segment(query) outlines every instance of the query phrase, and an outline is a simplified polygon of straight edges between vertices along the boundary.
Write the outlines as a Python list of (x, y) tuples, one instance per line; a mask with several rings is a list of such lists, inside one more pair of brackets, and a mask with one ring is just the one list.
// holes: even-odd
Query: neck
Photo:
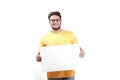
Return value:
[(60, 29), (56, 30), (52, 30), (51, 32), (57, 33), (61, 31), (63, 29)]

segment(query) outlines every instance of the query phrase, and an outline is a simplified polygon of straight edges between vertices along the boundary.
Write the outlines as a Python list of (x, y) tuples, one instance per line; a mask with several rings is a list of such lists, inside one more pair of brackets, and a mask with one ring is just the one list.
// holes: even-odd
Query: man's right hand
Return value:
[(40, 55), (39, 53), (36, 57), (36, 61), (41, 62), (42, 60), (41, 56)]

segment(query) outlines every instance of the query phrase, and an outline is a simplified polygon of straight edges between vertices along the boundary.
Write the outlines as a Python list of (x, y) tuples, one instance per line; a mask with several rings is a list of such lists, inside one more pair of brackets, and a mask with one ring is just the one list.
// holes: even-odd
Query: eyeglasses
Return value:
[(62, 20), (61, 19), (50, 19), (51, 22), (56, 22), (54, 21), (58, 22)]

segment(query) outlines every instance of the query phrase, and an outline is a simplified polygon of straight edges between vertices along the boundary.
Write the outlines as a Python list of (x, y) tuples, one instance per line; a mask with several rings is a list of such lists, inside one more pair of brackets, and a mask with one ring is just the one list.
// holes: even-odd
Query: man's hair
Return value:
[(48, 16), (48, 18), (49, 20), (52, 15), (56, 15), (60, 17), (61, 20), (61, 15), (59, 11), (53, 11), (49, 13)]

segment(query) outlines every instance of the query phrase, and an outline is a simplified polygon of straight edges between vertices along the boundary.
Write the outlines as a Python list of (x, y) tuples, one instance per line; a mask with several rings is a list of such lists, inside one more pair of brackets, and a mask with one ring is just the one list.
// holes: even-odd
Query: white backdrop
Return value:
[(51, 29), (48, 23), (47, 14), (51, 11), (57, 10), (61, 12), (62, 16), (63, 23), (62, 24), (62, 28), (65, 29), (72, 30), (76, 35), (82, 47), (85, 51), (86, 52), (86, 56), (82, 59), (80, 60), (80, 64), (77, 66), (80, 67), (76, 71), (76, 80), (111, 80), (115, 79), (116, 80), (120, 80), (120, 61), (119, 57), (120, 51), (120, 40), (119, 36), (120, 32), (119, 26), (120, 27), (120, 4), (119, 0), (0, 0), (0, 66), (0, 80), (34, 80), (46, 80), (46, 73), (41, 73), (40, 67), (40, 63), (39, 63), (35, 61), (35, 57), (37, 53), (39, 42), (40, 39), (43, 34), (47, 32)]

